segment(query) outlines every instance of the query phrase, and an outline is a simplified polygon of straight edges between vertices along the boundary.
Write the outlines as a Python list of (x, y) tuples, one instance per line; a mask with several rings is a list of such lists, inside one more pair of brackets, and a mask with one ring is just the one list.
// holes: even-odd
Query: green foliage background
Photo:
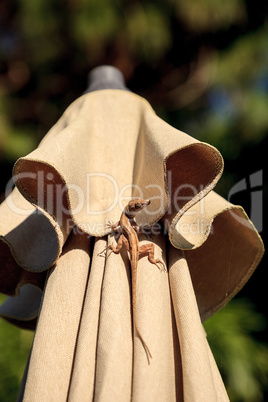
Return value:
[[(104, 64), (111, 64), (122, 71), (131, 90), (147, 98), (160, 116), (176, 127), (203, 141), (207, 141), (219, 149), (225, 160), (225, 172), (216, 190), (225, 197), (236, 182), (259, 170), (263, 170), (266, 157), (268, 122), (268, 26), (267, 4), (251, 0), (169, 0), (165, 2), (158, 0), (89, 0), (2, 0), (0, 4), (0, 188), (2, 193), (11, 174), (12, 166), (17, 158), (30, 152), (73, 100), (83, 93), (87, 85), (87, 74), (93, 67)], [(267, 396), (268, 364), (266, 312), (265, 259), (237, 298), (205, 324), (210, 343), (232, 401), (262, 401)], [(15, 400), (32, 338), (31, 333), (13, 327), (2, 320), (0, 324), (0, 401)], [(250, 192), (242, 192), (230, 200), (243, 206), (250, 216)], [(266, 239), (264, 227), (261, 235)], [(261, 190), (266, 191), (266, 183)]]

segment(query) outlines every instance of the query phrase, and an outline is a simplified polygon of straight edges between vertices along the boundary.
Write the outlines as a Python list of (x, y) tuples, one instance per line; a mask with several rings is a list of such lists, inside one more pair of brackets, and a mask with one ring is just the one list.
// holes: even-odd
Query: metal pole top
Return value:
[(88, 78), (88, 87), (86, 93), (98, 90), (107, 89), (112, 89), (129, 90), (126, 86), (123, 74), (116, 68), (112, 66), (107, 65), (103, 65), (95, 68), (89, 73)]

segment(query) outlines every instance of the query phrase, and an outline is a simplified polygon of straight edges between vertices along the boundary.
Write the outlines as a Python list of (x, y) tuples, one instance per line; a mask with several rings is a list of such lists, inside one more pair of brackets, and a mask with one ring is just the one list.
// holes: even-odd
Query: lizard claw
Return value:
[(109, 222), (104, 226), (107, 228), (114, 230), (114, 226), (113, 228), (114, 225), (110, 222)]
[(161, 272), (167, 272), (167, 269), (165, 265), (161, 260), (157, 260), (156, 263), (156, 264), (158, 268)]
[(105, 257), (103, 254), (106, 250), (110, 248), (110, 246), (106, 246), (102, 251), (97, 254), (97, 256)]

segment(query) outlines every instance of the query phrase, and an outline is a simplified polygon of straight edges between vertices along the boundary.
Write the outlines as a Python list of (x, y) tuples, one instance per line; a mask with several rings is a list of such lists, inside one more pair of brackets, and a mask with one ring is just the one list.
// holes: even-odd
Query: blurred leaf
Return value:
[(221, 0), (204, 0), (201, 2), (197, 0), (190, 0), (186, 1), (174, 0), (179, 15), (182, 21), (189, 26), (192, 30), (197, 32), (208, 31), (215, 31), (216, 29), (223, 28), (227, 29), (230, 25), (243, 22), (246, 18), (246, 12), (244, 2), (241, 0), (228, 0), (224, 2), (224, 7)]
[[(93, 0), (93, 1), (81, 3), (80, 6), (75, 7), (71, 27), (73, 34), (78, 46), (83, 48), (88, 47), (90, 48), (92, 53), (101, 51), (106, 42), (114, 39), (122, 24), (122, 20), (119, 9), (116, 6), (116, 2), (111, 2), (110, 0), (100, 1)], [(95, 57), (93, 53), (91, 57)]]
[[(26, 364), (33, 338), (33, 333), (29, 331), (19, 329), (8, 323), (4, 320), (0, 319), (0, 378), (1, 378), (0, 385), (0, 402), (14, 402), (17, 398), (19, 388)], [(4, 296), (0, 294), (0, 304), (4, 301)]]
[(268, 345), (257, 341), (254, 337), (255, 333), (263, 330), (266, 326), (266, 321), (263, 315), (254, 311), (253, 305), (247, 299), (236, 299), (231, 302), (218, 313), (208, 320), (204, 325), (207, 332), (208, 340), (214, 356), (220, 370), (230, 398), (233, 401), (255, 402), (263, 400), (263, 387), (268, 384)]
[(16, 127), (13, 127), (10, 121), (8, 121), (7, 107), (4, 106), (3, 101), (0, 96), (0, 155), (4, 153), (6, 160), (14, 161), (18, 158), (27, 154), (33, 150), (36, 145), (35, 137), (34, 137), (32, 129), (27, 129), (27, 127), (20, 128)]
[(260, 142), (267, 134), (268, 130), (268, 94), (262, 93), (255, 91), (249, 91), (247, 96), (241, 99), (241, 120), (239, 125), (242, 133), (243, 133), (243, 139), (252, 143)]
[(128, 11), (126, 16), (127, 32), (128, 45), (130, 46), (135, 54), (141, 53), (146, 61), (150, 61), (153, 62), (163, 56), (166, 51), (170, 48), (171, 42), (169, 22), (165, 15), (162, 12), (162, 10), (151, 3), (146, 4), (136, 3)]
[(238, 86), (244, 85), (246, 91), (253, 76), (256, 74), (266, 66), (268, 62), (268, 40), (267, 29), (261, 29), (255, 32), (250, 32), (241, 36), (228, 48), (218, 53), (218, 62), (214, 72), (213, 81), (214, 84), (227, 87), (234, 90)]

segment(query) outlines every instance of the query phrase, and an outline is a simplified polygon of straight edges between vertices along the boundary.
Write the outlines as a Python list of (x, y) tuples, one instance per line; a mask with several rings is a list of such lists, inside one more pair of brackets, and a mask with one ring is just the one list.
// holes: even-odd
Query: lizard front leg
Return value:
[(114, 232), (118, 232), (120, 228), (120, 221), (117, 221), (119, 222), (113, 224), (110, 222), (107, 223), (106, 226), (107, 227), (111, 229), (113, 233)]
[[(163, 262), (159, 259), (154, 257), (154, 244), (152, 243), (151, 243), (144, 245), (140, 246), (138, 251), (139, 253), (139, 255), (148, 255), (148, 260), (153, 264), (157, 266), (160, 271), (167, 271), (167, 270)], [(159, 263), (160, 265), (160, 266), (158, 265)]]
[(98, 256), (99, 256), (105, 251), (109, 249), (110, 250), (111, 250), (109, 254), (107, 255), (107, 259), (111, 254), (112, 253), (119, 254), (120, 251), (123, 245), (124, 243), (124, 245), (129, 252), (129, 245), (128, 241), (124, 235), (122, 234), (121, 234), (118, 240), (116, 248), (113, 244), (112, 244), (108, 246), (103, 250), (99, 253), (98, 252)]

